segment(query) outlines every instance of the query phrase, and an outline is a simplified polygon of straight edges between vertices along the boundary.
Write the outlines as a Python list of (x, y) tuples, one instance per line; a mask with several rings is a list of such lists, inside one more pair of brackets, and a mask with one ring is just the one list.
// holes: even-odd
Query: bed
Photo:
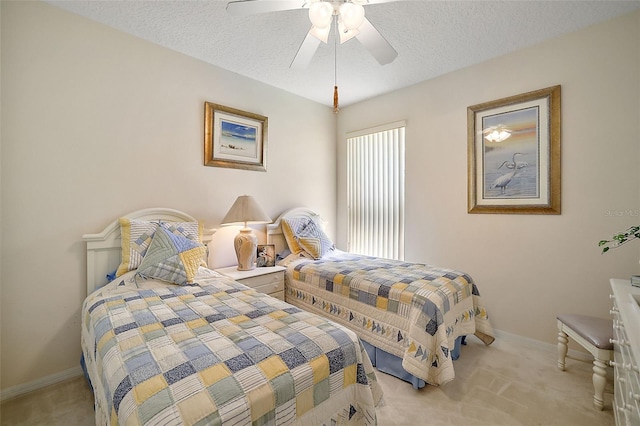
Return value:
[(379, 370), (412, 383), (416, 389), (428, 384), (438, 386), (453, 380), (455, 376), (453, 362), (460, 355), (460, 347), (467, 335), (475, 335), (488, 346), (494, 341), (493, 330), (476, 285), (468, 274), (450, 269), (421, 264), (356, 255), (338, 250), (324, 232), (324, 221), (309, 208), (296, 208), (283, 213), (273, 224), (267, 225), (267, 240), (280, 255), (279, 264), (287, 267), (285, 278), (285, 300), (295, 306), (326, 317), (355, 331), (365, 346), (374, 365)]
[(87, 248), (87, 297), (83, 304), (81, 332), (82, 364), (95, 396), (96, 424), (146, 425), (376, 424), (375, 406), (383, 396), (367, 353), (355, 333), (333, 322), (251, 289), (206, 267), (206, 244), (211, 241), (213, 233), (188, 214), (172, 209), (157, 208), (137, 211), (116, 220), (99, 233), (83, 235)]

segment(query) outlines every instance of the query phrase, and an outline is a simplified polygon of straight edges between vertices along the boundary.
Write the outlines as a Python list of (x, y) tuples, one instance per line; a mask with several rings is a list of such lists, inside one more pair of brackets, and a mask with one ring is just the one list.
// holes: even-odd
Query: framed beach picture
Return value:
[(561, 86), (556, 86), (468, 107), (468, 213), (526, 214), (561, 214), (560, 184), (560, 165), (561, 119), (560, 114)]
[(260, 171), (266, 171), (266, 163), (268, 124), (268, 118), (260, 115), (231, 108), (205, 101), (205, 119), (204, 164), (208, 166), (232, 168)]
[(257, 267), (271, 267), (275, 266), (275, 245), (268, 244), (266, 245), (258, 245), (257, 250), (256, 263)]

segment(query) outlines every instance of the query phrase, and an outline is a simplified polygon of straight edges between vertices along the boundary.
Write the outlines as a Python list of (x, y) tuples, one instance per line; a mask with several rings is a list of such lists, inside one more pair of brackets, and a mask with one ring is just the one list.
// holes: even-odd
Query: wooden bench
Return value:
[(604, 406), (603, 396), (606, 383), (606, 369), (613, 354), (613, 345), (611, 341), (613, 337), (613, 321), (594, 317), (572, 314), (562, 314), (557, 316), (558, 324), (558, 369), (565, 371), (565, 360), (568, 349), (568, 337), (570, 337), (594, 356), (593, 367), (594, 405), (598, 410), (602, 410)]

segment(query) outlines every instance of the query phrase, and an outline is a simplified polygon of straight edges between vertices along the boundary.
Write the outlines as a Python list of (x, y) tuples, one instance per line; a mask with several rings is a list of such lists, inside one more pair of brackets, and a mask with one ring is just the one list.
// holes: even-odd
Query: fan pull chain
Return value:
[(338, 31), (338, 26), (337, 19), (338, 18), (334, 17), (335, 28), (334, 49), (334, 82), (333, 105), (333, 112), (337, 114), (339, 111), (338, 86), (337, 85), (337, 40), (339, 36)]

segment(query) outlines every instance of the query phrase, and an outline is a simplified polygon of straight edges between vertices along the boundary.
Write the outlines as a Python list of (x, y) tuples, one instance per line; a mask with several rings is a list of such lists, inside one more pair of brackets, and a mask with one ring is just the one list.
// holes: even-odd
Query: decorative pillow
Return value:
[(200, 222), (170, 222), (148, 221), (124, 218), (119, 219), (121, 231), (121, 263), (116, 272), (117, 277), (127, 272), (138, 268), (144, 257), (159, 224), (160, 224), (171, 233), (181, 235), (194, 241), (201, 242), (203, 226)]
[(305, 217), (293, 217), (295, 218), (282, 219), (282, 228), (284, 236), (288, 246), (292, 253), (299, 254), (303, 249), (301, 248), (296, 240), (296, 236), (306, 227), (311, 220)]
[(320, 259), (327, 253), (335, 248), (334, 244), (314, 221), (310, 220), (307, 225), (295, 238), (299, 246), (314, 259)]
[(206, 253), (206, 249), (204, 245), (178, 234), (172, 233), (163, 226), (159, 226), (156, 231), (143, 259), (138, 268), (137, 274), (144, 277), (159, 279), (180, 285), (192, 284), (199, 267)]

